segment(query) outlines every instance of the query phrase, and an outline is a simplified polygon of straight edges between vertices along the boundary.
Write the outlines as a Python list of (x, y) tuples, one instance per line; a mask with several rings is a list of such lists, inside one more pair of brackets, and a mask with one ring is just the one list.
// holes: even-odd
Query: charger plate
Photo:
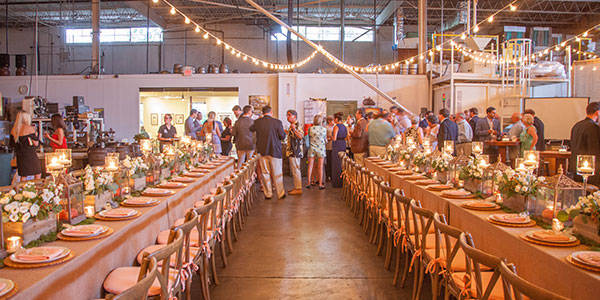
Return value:
[(595, 267), (584, 264), (577, 261), (570, 255), (565, 259), (568, 261), (568, 262), (580, 268), (584, 269), (598, 273), (600, 273), (600, 268)]
[(10, 298), (15, 295), (18, 291), (18, 284), (16, 282), (12, 281), (13, 283), (13, 288), (7, 293), (1, 296), (0, 295), (0, 300), (5, 300)]
[(546, 242), (530, 238), (527, 235), (527, 233), (523, 233), (519, 235), (520, 238), (528, 242), (535, 244), (552, 247), (573, 247), (577, 246), (581, 243), (578, 239), (574, 242), (568, 243), (558, 243)]
[(14, 262), (14, 261), (10, 259), (10, 256), (5, 258), (3, 263), (7, 266), (14, 268), (36, 268), (54, 265), (62, 263), (70, 260), (73, 259), (75, 255), (73, 253), (71, 249), (70, 252), (67, 256), (53, 261), (41, 263), (30, 263), (26, 264)]
[(489, 217), (486, 217), (487, 221), (493, 224), (506, 227), (515, 227), (520, 228), (531, 227), (536, 226), (536, 221), (532, 220), (529, 221), (531, 222), (526, 223), (518, 224), (499, 222), (494, 220)]
[(58, 237), (60, 240), (69, 241), (83, 241), (99, 239), (109, 236), (114, 232), (114, 229), (113, 229), (109, 227), (106, 231), (100, 234), (95, 236), (81, 237), (75, 237), (67, 236), (63, 235), (60, 231), (57, 235), (57, 239)]
[(118, 218), (103, 217), (98, 214), (97, 214), (93, 217), (98, 220), (111, 221), (121, 221), (134, 219), (140, 216), (141, 216), (142, 213), (138, 211), (136, 214), (128, 217)]

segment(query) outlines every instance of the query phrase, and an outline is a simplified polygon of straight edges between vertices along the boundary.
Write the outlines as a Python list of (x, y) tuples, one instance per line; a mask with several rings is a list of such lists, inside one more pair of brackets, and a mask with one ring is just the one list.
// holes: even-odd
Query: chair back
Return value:
[(422, 208), (420, 201), (417, 201), (413, 199), (410, 203), (410, 208), (412, 212), (413, 220), (413, 229), (415, 240), (415, 249), (427, 249), (427, 235), (433, 225), (433, 220), (434, 212), (430, 210)]
[(401, 224), (401, 216), (397, 215), (397, 212), (393, 209), (398, 207), (394, 205), (394, 197), (395, 189), (389, 186), (389, 182), (382, 181), (379, 185), (381, 197), (382, 198), (381, 202), (382, 202), (384, 208), (388, 208), (389, 226), (390, 228), (393, 227), (393, 220), (398, 220), (398, 224)]
[[(215, 213), (217, 202), (212, 196), (210, 201), (204, 205), (194, 208), (194, 210), (199, 216), (198, 218), (197, 229), (199, 236), (198, 242), (202, 250), (197, 252), (193, 260), (194, 264), (200, 264), (204, 256), (209, 256), (210, 248), (208, 245), (208, 227), (215, 228), (209, 222), (214, 222), (214, 218), (210, 217)], [(222, 194), (224, 198), (224, 193), (222, 193)]]
[(380, 186), (384, 179), (378, 176), (373, 172), (369, 172), (370, 182), (370, 186), (369, 195), (374, 198), (376, 203), (378, 207), (382, 209), (386, 207), (384, 202), (382, 198)]
[(394, 194), (396, 200), (399, 205), (398, 204), (398, 209), (401, 210), (401, 214), (405, 220), (404, 224), (405, 228), (405, 232), (408, 234), (414, 231), (411, 231), (411, 227), (413, 226), (410, 221), (410, 216), (411, 212), (410, 205), (412, 199), (408, 197), (405, 196), (403, 191), (401, 190), (397, 190)]
[(147, 299), (149, 289), (152, 285), (157, 277), (159, 273), (158, 268), (158, 264), (155, 258), (151, 257), (152, 258), (144, 258), (140, 270), (138, 282), (133, 286), (129, 288), (121, 293), (117, 295), (110, 294), (106, 296), (105, 300), (143, 300)]
[(233, 185), (234, 187), (233, 177), (237, 178), (237, 176), (236, 176), (232, 174), (232, 175), (229, 180), (224, 181), (222, 189), (223, 188), (225, 192), (225, 196), (223, 204), (223, 213), (224, 221), (228, 219), (230, 217), (225, 215), (230, 212), (229, 211), (234, 198)]
[[(501, 262), (505, 262), (505, 259), (492, 255), (475, 248), (472, 236), (467, 232), (462, 232), (459, 237), (459, 242), (461, 249), (465, 252), (466, 258), (466, 274), (471, 277), (469, 281), (475, 282), (477, 295), (470, 295), (478, 299), (488, 299), (490, 296), (493, 289), (500, 279), (500, 272), (498, 268)], [(483, 282), (481, 266), (479, 265), (483, 265), (491, 269), (493, 273), (491, 278), (487, 283), (485, 290), (483, 288)]]
[(445, 261), (446, 265), (446, 269), (449, 273), (452, 269), (452, 264), (460, 249), (460, 245), (458, 242), (460, 235), (463, 231), (447, 224), (446, 216), (435, 213), (433, 217), (436, 237), (435, 258), (442, 257)]
[[(183, 230), (179, 229), (170, 231), (167, 244), (163, 247), (151, 253), (145, 252), (143, 254), (142, 261), (147, 258), (147, 259), (154, 258), (157, 262), (162, 260), (162, 266), (160, 272), (157, 276), (161, 286), (161, 298), (169, 298), (170, 294), (168, 290), (169, 284), (169, 274), (171, 258), (174, 254), (176, 258), (175, 269), (180, 271), (182, 267), (182, 253), (184, 241), (184, 235)], [(178, 274), (174, 279), (172, 286), (175, 288), (177, 286), (181, 286), (181, 276)]]
[[(523, 295), (531, 299), (540, 300), (568, 300), (568, 298), (561, 296), (539, 287), (522, 278), (517, 275), (514, 265), (507, 265), (505, 262), (501, 261), (498, 267), (501, 275), (504, 286), (507, 287), (508, 293), (505, 292), (505, 300), (519, 300), (523, 299), (522, 295)], [(512, 287), (512, 293), (509, 292)]]

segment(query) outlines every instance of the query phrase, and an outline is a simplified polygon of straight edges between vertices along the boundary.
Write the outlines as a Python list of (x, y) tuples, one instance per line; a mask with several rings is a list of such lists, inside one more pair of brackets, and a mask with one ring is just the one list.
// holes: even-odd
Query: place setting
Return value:
[(146, 188), (142, 193), (143, 196), (156, 197), (172, 196), (176, 192), (170, 189), (160, 188)]
[(460, 203), (460, 206), (466, 209), (472, 210), (487, 211), (492, 211), (501, 209), (501, 207), (497, 204), (493, 202), (482, 200), (469, 200), (471, 201), (467, 201)]
[(196, 181), (196, 180), (190, 177), (182, 176), (178, 176), (173, 178), (169, 181), (175, 182), (184, 183), (192, 183)]
[(168, 189), (179, 189), (187, 187), (187, 184), (180, 182), (163, 182), (156, 186), (159, 188)]
[(567, 256), (567, 261), (572, 264), (578, 267), (591, 271), (595, 272), (600, 273), (600, 251), (577, 251)]
[(18, 292), (18, 285), (10, 279), (0, 278), (0, 299), (5, 300), (3, 299), (8, 299), (14, 295)]
[(536, 221), (532, 220), (527, 213), (522, 213), (518, 214), (514, 213), (508, 213), (504, 214), (493, 214), (487, 217), (488, 221), (493, 224), (508, 227), (531, 227), (536, 226)]
[(439, 181), (432, 179), (419, 179), (421, 180), (416, 180), (415, 183), (416, 185), (425, 186), (436, 184), (440, 183), (439, 182)]
[(202, 177), (206, 174), (205, 173), (193, 171), (187, 171), (182, 174), (183, 177), (198, 178)]
[(441, 192), (441, 194), (444, 198), (455, 199), (469, 199), (474, 198), (474, 195), (470, 192), (466, 190), (462, 189), (457, 189), (459, 190), (445, 190)]
[(410, 176), (404, 177), (404, 179), (410, 181), (414, 181), (428, 179), (426, 176), (419, 174), (415, 174)]
[(121, 221), (134, 219), (140, 216), (141, 212), (133, 209), (127, 208), (114, 208), (110, 209), (101, 211), (95, 215), (96, 219), (108, 221)]
[(96, 224), (88, 224), (90, 225), (85, 225), (69, 226), (61, 231), (57, 234), (57, 238), (61, 240), (70, 241), (81, 241), (99, 239), (109, 236), (115, 231), (108, 226)]
[(413, 171), (407, 169), (405, 170), (401, 170), (393, 172), (398, 175), (404, 176), (408, 175), (412, 175), (413, 173)]
[(9, 267), (16, 268), (36, 268), (59, 264), (71, 260), (74, 256), (73, 252), (68, 248), (60, 246), (43, 246), (27, 249), (20, 248), (16, 252), (4, 259), (4, 264)]
[(439, 184), (435, 183), (437, 184), (431, 184), (427, 186), (427, 189), (433, 191), (442, 191), (449, 190), (453, 189), (453, 186), (446, 184)]
[(531, 243), (547, 246), (554, 247), (573, 247), (579, 245), (580, 241), (574, 236), (570, 234), (561, 231), (557, 231), (549, 229), (543, 229), (539, 230), (533, 230), (520, 234), (519, 237), (524, 240)]
[(158, 199), (144, 196), (140, 197), (129, 197), (122, 201), (120, 205), (127, 207), (146, 207), (158, 205), (161, 202)]

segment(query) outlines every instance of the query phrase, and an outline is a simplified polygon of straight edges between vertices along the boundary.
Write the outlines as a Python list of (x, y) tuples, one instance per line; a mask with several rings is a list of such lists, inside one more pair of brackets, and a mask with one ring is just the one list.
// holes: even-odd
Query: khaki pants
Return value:
[(354, 153), (354, 160), (361, 165), (364, 166), (364, 159), (367, 154), (367, 152), (364, 152), (360, 153)]
[(302, 183), (301, 168), (300, 163), (301, 165), (301, 158), (289, 157), (290, 167), (290, 173), (292, 174), (294, 183), (294, 189), (302, 190)]
[(240, 169), (243, 163), (244, 163), (249, 160), (250, 157), (252, 157), (254, 150), (237, 150), (238, 162), (238, 169)]
[(470, 142), (466, 142), (468, 143), (458, 144), (456, 145), (456, 149), (457, 155), (461, 155), (470, 156), (472, 151), (472, 143)]
[[(272, 189), (274, 184), (277, 194), (278, 198), (284, 197), (285, 193), (283, 182), (282, 165), (282, 158), (275, 158), (271, 156), (260, 156), (260, 166), (263, 178), (262, 182), (263, 186), (263, 191), (266, 198), (272, 198)], [(271, 182), (271, 175), (273, 177), (274, 183)]]
[(374, 156), (381, 157), (385, 156), (386, 152), (386, 146), (369, 146), (369, 156), (373, 157)]

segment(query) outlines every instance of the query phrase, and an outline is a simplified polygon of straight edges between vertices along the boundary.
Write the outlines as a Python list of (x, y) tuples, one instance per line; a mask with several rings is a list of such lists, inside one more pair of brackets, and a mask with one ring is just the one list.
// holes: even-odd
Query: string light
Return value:
[(588, 35), (588, 31), (587, 31), (585, 32), (584, 32), (582, 36), (585, 37), (589, 36)]
[(491, 23), (494, 21), (494, 15), (492, 15), (488, 18), (488, 22)]
[(510, 10), (512, 11), (516, 11), (517, 7), (515, 5), (511, 4), (510, 5)]
[(460, 37), (463, 41), (464, 40), (466, 39), (466, 34), (463, 32)]
[(195, 32), (198, 32), (196, 33), (200, 32), (200, 30), (199, 26), (196, 26), (195, 28)]
[(190, 24), (190, 19), (187, 17), (185, 17), (185, 21), (184, 19), (185, 24)]
[(203, 37), (204, 39), (208, 39), (209, 37), (209, 36), (208, 32), (204, 34)]
[(154, 4), (155, 3), (158, 3), (158, 0), (152, 0)]
[(170, 10), (171, 15), (172, 14), (175, 14), (176, 12), (175, 7), (172, 6)]

